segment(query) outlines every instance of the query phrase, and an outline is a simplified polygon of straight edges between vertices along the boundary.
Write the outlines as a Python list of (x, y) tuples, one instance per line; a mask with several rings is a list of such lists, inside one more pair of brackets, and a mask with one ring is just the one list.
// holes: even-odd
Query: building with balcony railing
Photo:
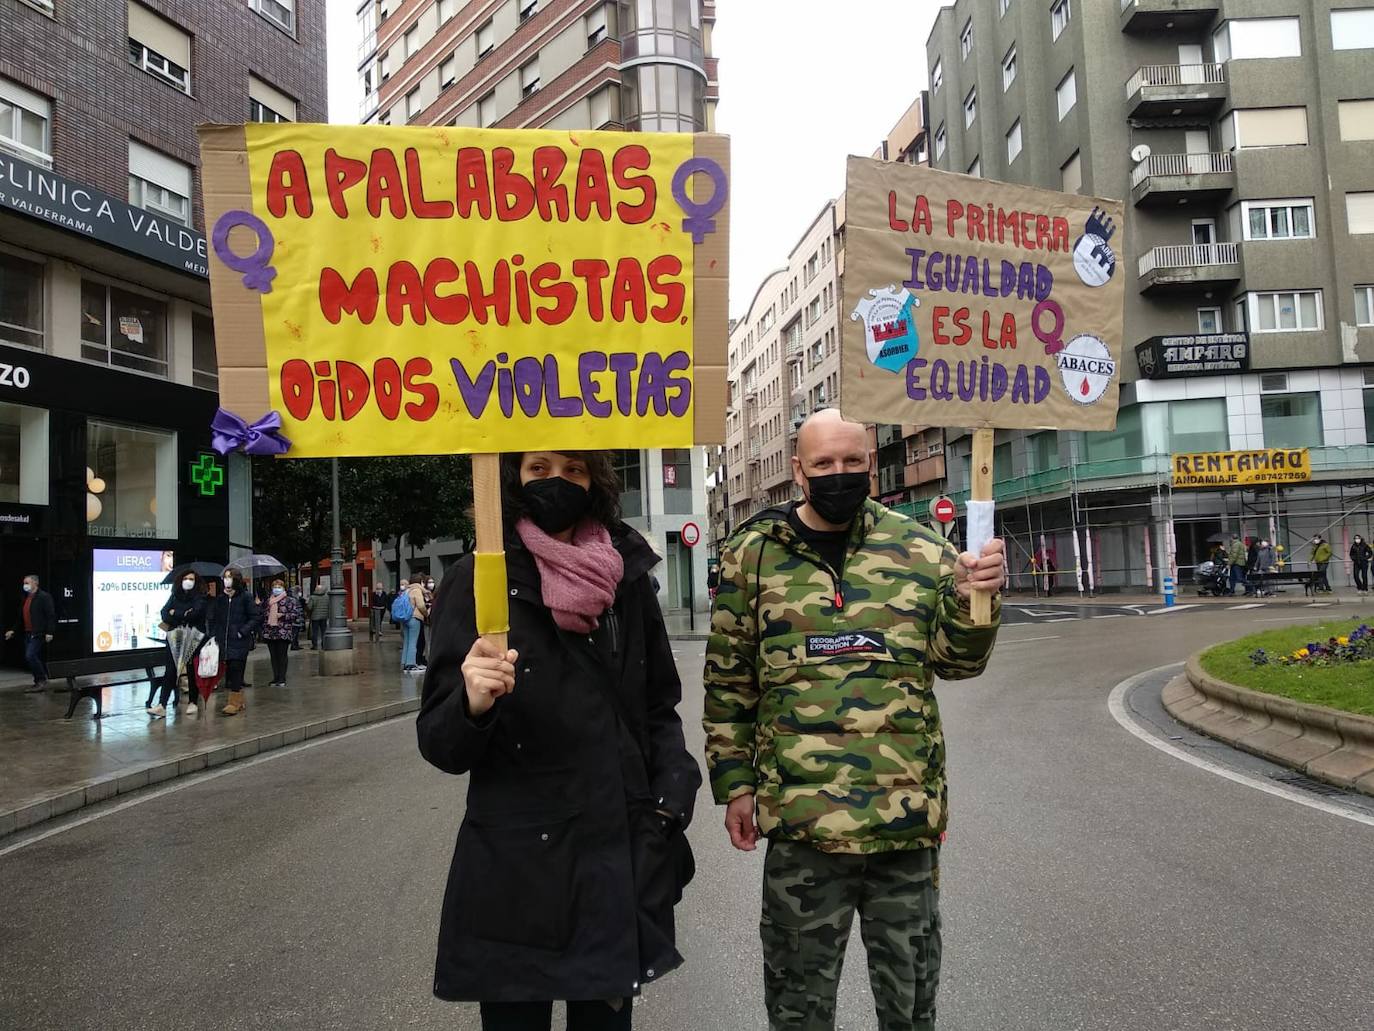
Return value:
[[(1116, 274), (1126, 278), (1120, 416), (1114, 433), (998, 433), (995, 470), (1002, 528), (1022, 565), (1044, 537), (1062, 559), (1079, 553), (1085, 586), (1112, 588), (1155, 586), (1167, 565), (1186, 566), (1206, 554), (1208, 538), (1234, 532), (1279, 538), (1299, 562), (1309, 535), (1321, 531), (1339, 545), (1342, 535), (1371, 532), (1368, 498), (1374, 483), (1374, 260), (1374, 5), (1312, 0), (1046, 0), (1034, 3), (952, 0), (941, 9), (927, 43), (933, 163), (937, 168), (1126, 201)], [(1314, 471), (1309, 483), (1253, 490), (1172, 490), (1170, 452), (1309, 447)], [(945, 455), (951, 492), (967, 491), (969, 437), (951, 433)], [(1224, 352), (1224, 360), (1175, 363), (1159, 355)]]

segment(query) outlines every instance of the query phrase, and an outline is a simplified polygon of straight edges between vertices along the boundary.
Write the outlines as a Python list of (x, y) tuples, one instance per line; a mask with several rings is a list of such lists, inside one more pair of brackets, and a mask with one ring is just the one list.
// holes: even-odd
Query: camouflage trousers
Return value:
[(866, 855), (842, 855), (821, 852), (803, 843), (770, 842), (765, 862), (761, 925), (766, 999), (771, 1031), (833, 1031), (837, 991), (854, 912), (858, 909), (880, 1031), (933, 1031), (941, 957), (938, 849), (926, 848)]

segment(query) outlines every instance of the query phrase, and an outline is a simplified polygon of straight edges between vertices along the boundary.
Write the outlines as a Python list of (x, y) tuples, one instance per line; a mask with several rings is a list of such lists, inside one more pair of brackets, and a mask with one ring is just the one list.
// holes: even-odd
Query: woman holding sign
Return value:
[(674, 945), (673, 909), (694, 869), (685, 833), (701, 778), (675, 710), (682, 693), (664, 622), (648, 574), (657, 559), (643, 538), (619, 520), (617, 479), (605, 452), (532, 452), (502, 457), (501, 477), (510, 618), (509, 651), (503, 653), (476, 635), (472, 556), (466, 556), (441, 586), (417, 730), (421, 753), (437, 768), (453, 774), (470, 773), (466, 813), (458, 838), (442, 910), (434, 993), (445, 1000), (480, 1001), (483, 1031), (549, 1029), (554, 1000), (567, 1000), (569, 1031), (630, 1029), (633, 1000), (643, 986), (683, 962)]

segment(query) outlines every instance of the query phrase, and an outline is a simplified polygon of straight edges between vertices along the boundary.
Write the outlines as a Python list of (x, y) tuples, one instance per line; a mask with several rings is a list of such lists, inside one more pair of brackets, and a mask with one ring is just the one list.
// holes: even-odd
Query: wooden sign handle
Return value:
[(476, 543), (474, 586), (477, 631), (486, 640), (495, 645), (504, 653), (508, 646), (509, 614), (500, 482), (500, 455), (493, 452), (471, 455)]
[[(993, 501), (994, 430), (990, 428), (975, 429), (973, 436), (971, 462), (971, 487), (970, 500), (975, 501)], [(975, 626), (985, 626), (991, 624), (992, 592), (975, 590), (970, 595), (970, 609), (972, 621)]]

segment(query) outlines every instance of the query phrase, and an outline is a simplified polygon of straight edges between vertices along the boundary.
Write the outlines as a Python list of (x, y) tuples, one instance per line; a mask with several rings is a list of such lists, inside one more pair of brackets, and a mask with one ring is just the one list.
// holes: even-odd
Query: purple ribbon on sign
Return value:
[(235, 413), (219, 407), (212, 421), (212, 447), (222, 455), (238, 449), (249, 455), (272, 455), (286, 453), (291, 448), (291, 441), (280, 433), (282, 421), (278, 412), (273, 410), (250, 425)]
[[(276, 274), (275, 268), (268, 263), (274, 251), (275, 241), (270, 228), (255, 214), (242, 210), (232, 210), (224, 213), (217, 221), (212, 231), (212, 244), (216, 254), (227, 267), (242, 274), (244, 287), (264, 293), (271, 292), (271, 283)], [(242, 226), (253, 232), (257, 239), (257, 249), (249, 256), (240, 256), (233, 251), (229, 243), (230, 230)]]

